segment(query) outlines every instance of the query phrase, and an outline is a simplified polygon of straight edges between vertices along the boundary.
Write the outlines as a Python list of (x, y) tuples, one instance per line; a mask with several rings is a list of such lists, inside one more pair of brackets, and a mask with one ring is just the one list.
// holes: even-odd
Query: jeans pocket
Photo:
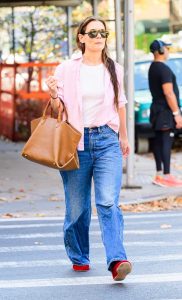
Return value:
[(118, 133), (111, 128), (111, 127), (107, 125), (107, 128), (108, 132), (113, 134), (118, 137), (119, 137)]

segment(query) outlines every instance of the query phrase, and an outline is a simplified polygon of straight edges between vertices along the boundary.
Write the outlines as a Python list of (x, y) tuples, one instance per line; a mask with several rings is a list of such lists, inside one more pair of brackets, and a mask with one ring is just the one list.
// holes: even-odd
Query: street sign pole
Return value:
[(97, 18), (98, 16), (98, 11), (97, 7), (98, 3), (97, 2), (99, 1), (95, 0), (92, 0), (92, 12), (93, 16)]
[(120, 0), (115, 0), (115, 26), (116, 44), (116, 61), (121, 64), (122, 64), (122, 32), (121, 15), (121, 4)]
[(125, 35), (124, 49), (125, 57), (124, 61), (125, 77), (125, 87), (126, 95), (128, 100), (127, 109), (127, 119), (128, 137), (131, 147), (131, 151), (126, 163), (126, 187), (133, 187), (134, 175), (134, 153), (135, 147), (134, 126), (134, 0), (128, 0), (124, 2), (124, 13)]

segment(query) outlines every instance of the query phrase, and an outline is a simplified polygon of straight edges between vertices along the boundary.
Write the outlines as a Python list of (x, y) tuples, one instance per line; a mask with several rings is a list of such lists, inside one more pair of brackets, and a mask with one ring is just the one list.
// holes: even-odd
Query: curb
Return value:
[(169, 194), (165, 194), (156, 196), (150, 196), (142, 198), (143, 197), (139, 198), (135, 199), (137, 200), (128, 200), (120, 201), (119, 205), (123, 205), (123, 204), (125, 205), (140, 204), (151, 202), (163, 200), (167, 200), (169, 198), (173, 198), (182, 197), (182, 192), (178, 191), (179, 192), (175, 193), (174, 192)]

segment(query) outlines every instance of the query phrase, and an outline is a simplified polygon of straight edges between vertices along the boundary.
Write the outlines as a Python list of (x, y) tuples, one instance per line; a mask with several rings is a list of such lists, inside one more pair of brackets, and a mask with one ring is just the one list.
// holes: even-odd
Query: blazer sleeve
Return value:
[(62, 99), (61, 100), (65, 101), (64, 100), (64, 71), (63, 73), (64, 69), (64, 63), (62, 63), (58, 65), (55, 70), (54, 76), (57, 80), (57, 85), (58, 97)]

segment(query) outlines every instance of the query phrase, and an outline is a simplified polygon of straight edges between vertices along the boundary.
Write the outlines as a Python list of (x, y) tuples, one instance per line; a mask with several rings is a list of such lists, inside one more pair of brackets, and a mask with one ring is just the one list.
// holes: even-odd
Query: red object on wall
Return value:
[(1, 62), (0, 67), (0, 135), (5, 137), (14, 141), (22, 140), (26, 140), (30, 134), (30, 122), (32, 119), (40, 116), (45, 103), (49, 98), (48, 89), (45, 80), (48, 76), (53, 74), (54, 70), (58, 63), (34, 63), (12, 64), (2, 64)]

